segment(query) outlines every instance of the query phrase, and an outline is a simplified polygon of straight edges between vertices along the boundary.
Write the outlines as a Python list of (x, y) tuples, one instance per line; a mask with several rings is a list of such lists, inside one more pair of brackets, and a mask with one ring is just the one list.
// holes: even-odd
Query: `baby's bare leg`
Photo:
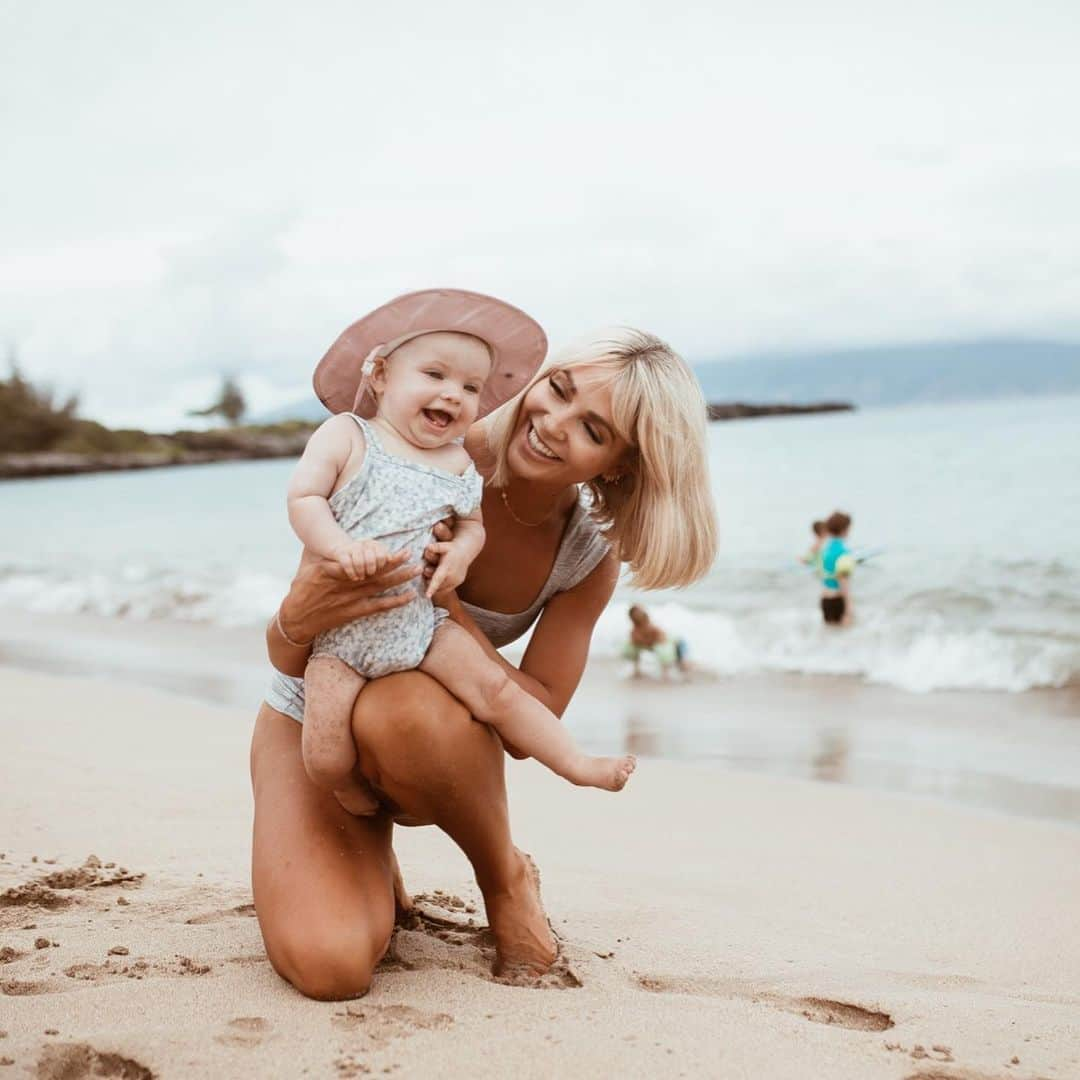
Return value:
[(439, 628), (419, 669), (435, 678), (465, 705), (476, 719), (494, 726), (512, 744), (574, 784), (620, 791), (635, 768), (635, 757), (594, 757), (581, 752), (557, 717), (513, 681), (498, 664), (485, 655), (479, 644), (460, 626), (447, 620)]
[(302, 747), (305, 770), (312, 781), (319, 787), (334, 793), (343, 807), (354, 815), (374, 814), (379, 805), (370, 789), (355, 770), (357, 755), (351, 728), (351, 716), (355, 701), (366, 680), (340, 659), (325, 654), (311, 658), (304, 674), (305, 700)]

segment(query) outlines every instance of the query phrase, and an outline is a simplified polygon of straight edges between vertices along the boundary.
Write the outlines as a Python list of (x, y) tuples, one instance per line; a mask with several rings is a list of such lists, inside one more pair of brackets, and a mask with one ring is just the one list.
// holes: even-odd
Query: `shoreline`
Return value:
[[(1080, 968), (1062, 961), (1062, 947), (1076, 937), (1074, 898), (1080, 890), (1080, 832), (1073, 828), (835, 785), (734, 772), (713, 764), (648, 761), (620, 796), (569, 787), (533, 763), (507, 762), (515, 839), (541, 866), (547, 909), (562, 942), (561, 976), (533, 989), (493, 981), (482, 904), (461, 851), (435, 828), (398, 829), (394, 839), (407, 884), (422, 897), (418, 918), (399, 928), (369, 994), (357, 1002), (323, 1003), (303, 999), (272, 971), (263, 952), (248, 883), (251, 801), (246, 770), (251, 711), (195, 703), (142, 688), (3, 670), (5, 722), (0, 722), (0, 755), (20, 766), (0, 789), (0, 817), (9, 825), (0, 862), (3, 1028), (0, 1053), (23, 1073), (87, 1076), (99, 1064), (135, 1076), (423, 1075), (428, 1076), (675, 1075), (854, 1080), (944, 1077), (990, 1080), (1068, 1077), (1080, 1066)], [(55, 908), (17, 901), (29, 885), (50, 890)]]
[[(47, 450), (0, 453), (0, 480), (29, 479), (209, 464), (299, 457), (317, 422), (297, 419), (259, 428), (225, 428), (203, 432), (180, 431), (167, 434), (140, 432), (117, 432), (102, 428), (98, 438), (129, 439), (137, 436), (149, 447), (143, 449), (77, 451)], [(834, 412), (854, 412), (857, 406), (844, 402), (827, 402), (806, 404), (751, 404), (740, 401), (708, 404), (708, 420), (715, 422), (768, 417), (798, 416)]]
[[(624, 678), (619, 662), (591, 659), (565, 720), (584, 748), (596, 753), (632, 752), (645, 758), (813, 781), (825, 785), (895, 793), (994, 811), (1014, 817), (1054, 820), (1080, 826), (1080, 779), (1073, 764), (1080, 759), (1080, 693), (1075, 688), (1007, 694), (984, 691), (943, 691), (918, 695), (838, 676), (782, 675), (721, 679), (702, 673), (686, 684)], [(150, 687), (191, 703), (237, 708), (252, 717), (268, 681), (261, 628), (227, 629), (194, 622), (136, 621), (85, 615), (47, 615), (10, 611), (0, 630), (0, 679), (4, 668), (95, 680), (107, 688), (115, 684)]]

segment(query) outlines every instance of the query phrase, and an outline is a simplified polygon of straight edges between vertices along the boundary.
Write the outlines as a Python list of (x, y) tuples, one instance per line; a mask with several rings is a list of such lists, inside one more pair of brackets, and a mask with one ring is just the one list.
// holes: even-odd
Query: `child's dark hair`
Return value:
[(851, 516), (845, 513), (836, 510), (825, 522), (825, 527), (829, 535), (834, 536), (841, 536), (850, 528), (852, 521)]
[(811, 527), (814, 535), (819, 538), (825, 535), (826, 531), (826, 525), (825, 521), (819, 520), (814, 520)]

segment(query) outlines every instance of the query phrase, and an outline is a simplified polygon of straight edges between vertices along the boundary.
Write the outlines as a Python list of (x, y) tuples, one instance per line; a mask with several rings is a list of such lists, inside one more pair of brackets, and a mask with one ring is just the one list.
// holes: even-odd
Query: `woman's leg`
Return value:
[(541, 904), (537, 876), (530, 860), (515, 848), (511, 838), (505, 786), (503, 748), (492, 728), (473, 720), (458, 700), (426, 674), (410, 671), (371, 681), (358, 698), (353, 715), (353, 731), (364, 777), (413, 824), (438, 824), (461, 848), (472, 863), (496, 940), (498, 973), (515, 967), (542, 973), (557, 955), (554, 939)]
[(392, 824), (385, 814), (360, 819), (345, 812), (332, 794), (315, 787), (305, 772), (301, 750), (301, 725), (263, 704), (258, 715), (250, 753), (255, 806), (253, 849), (253, 886), (256, 910), (269, 959), (278, 973), (306, 996), (333, 1001), (358, 996), (367, 991), (374, 968), (388, 946), (394, 925), (393, 854), (390, 844)]

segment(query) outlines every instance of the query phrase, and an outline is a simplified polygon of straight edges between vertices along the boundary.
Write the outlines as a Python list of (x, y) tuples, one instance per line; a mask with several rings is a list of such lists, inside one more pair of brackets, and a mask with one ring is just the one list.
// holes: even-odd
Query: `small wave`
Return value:
[[(824, 627), (813, 608), (760, 611), (734, 619), (722, 612), (696, 610), (677, 603), (649, 605), (650, 615), (670, 634), (686, 638), (693, 662), (724, 676), (776, 672), (855, 676), (912, 692), (926, 692), (943, 689), (970, 689), (1016, 692), (1045, 687), (1060, 688), (1080, 680), (1080, 638), (1056, 633), (1007, 634), (983, 627), (961, 627), (939, 616), (921, 613), (915, 618), (900, 612), (861, 613), (855, 626), (841, 631)], [(619, 656), (627, 633), (626, 604), (615, 603), (604, 614), (597, 628), (595, 647), (606, 656)]]
[(155, 572), (145, 567), (129, 567), (112, 574), (97, 572), (78, 576), (60, 577), (30, 570), (11, 570), (0, 576), (0, 605), (38, 613), (59, 614), (86, 614), (138, 620), (167, 619), (209, 623), (232, 628), (264, 623), (288, 588), (288, 578), (264, 574), (206, 576), (170, 571)]
[[(1074, 619), (1043, 609), (1026, 621), (1009, 602), (967, 604), (971, 591), (925, 590), (896, 600), (891, 608), (872, 604), (859, 607), (857, 625), (840, 632), (823, 627), (811, 598), (797, 609), (774, 595), (688, 594), (700, 606), (642, 598), (659, 625), (688, 641), (693, 662), (724, 676), (771, 672), (847, 675), (920, 693), (945, 688), (1018, 692), (1036, 688), (1069, 686), (1080, 682), (1080, 631), (1073, 632)], [(227, 566), (188, 572), (131, 563), (110, 573), (99, 571), (63, 574), (27, 564), (0, 568), (0, 605), (43, 613), (88, 614), (136, 620), (171, 619), (235, 627), (263, 625), (289, 586), (287, 576), (252, 572), (238, 574)], [(619, 597), (603, 615), (594, 634), (593, 654), (619, 657), (627, 633), (626, 598)], [(942, 608), (936, 612), (927, 597), (932, 595)]]

